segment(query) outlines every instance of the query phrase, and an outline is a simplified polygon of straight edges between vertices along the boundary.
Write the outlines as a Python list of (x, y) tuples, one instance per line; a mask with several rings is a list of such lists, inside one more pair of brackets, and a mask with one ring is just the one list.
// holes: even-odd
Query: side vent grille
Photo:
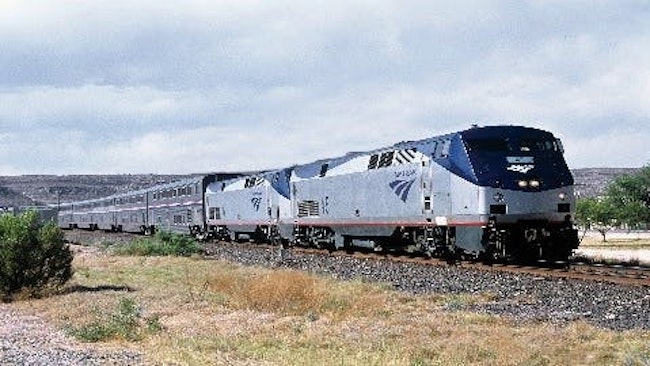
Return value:
[(409, 149), (397, 151), (396, 155), (395, 156), (395, 162), (400, 165), (407, 164), (414, 162), (416, 158), (416, 155), (417, 149), (413, 148), (414, 149)]
[(394, 156), (394, 151), (390, 151), (382, 154), (379, 161), (378, 168), (388, 167), (391, 166)]
[(302, 201), (298, 203), (298, 217), (308, 217), (319, 216), (319, 204), (317, 201), (309, 200), (305, 200), (307, 201)]
[(377, 168), (377, 164), (379, 159), (379, 155), (377, 154), (375, 154), (371, 156), (368, 167), (369, 171), (371, 169), (375, 169)]

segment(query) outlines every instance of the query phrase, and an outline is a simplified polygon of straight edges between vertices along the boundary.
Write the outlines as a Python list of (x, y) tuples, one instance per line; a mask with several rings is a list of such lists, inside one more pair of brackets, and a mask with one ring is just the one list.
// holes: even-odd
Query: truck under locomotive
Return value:
[[(436, 256), (482, 258), (488, 260), (528, 261), (535, 260), (566, 260), (579, 243), (573, 223), (575, 205), (572, 176), (563, 157), (563, 146), (551, 133), (538, 129), (516, 126), (479, 127), (422, 140), (402, 142), (382, 149), (353, 153), (277, 170), (241, 175), (221, 175), (218, 179), (202, 180), (202, 199), (203, 221), (199, 227), (192, 218), (193, 233), (220, 239), (266, 241), (334, 249), (369, 248), (373, 250), (402, 250)], [(70, 213), (66, 217), (83, 223), (87, 215)], [(156, 223), (149, 220), (147, 226), (156, 230)]]

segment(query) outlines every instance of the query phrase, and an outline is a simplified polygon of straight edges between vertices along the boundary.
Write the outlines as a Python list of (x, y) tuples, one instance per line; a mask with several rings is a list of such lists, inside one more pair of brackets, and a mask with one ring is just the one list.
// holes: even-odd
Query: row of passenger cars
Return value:
[(92, 230), (118, 231), (148, 234), (152, 234), (157, 230), (176, 232), (197, 236), (205, 232), (205, 218), (204, 193), (208, 184), (214, 181), (227, 179), (238, 175), (236, 174), (209, 174), (181, 180), (136, 191), (118, 194), (112, 196), (95, 199), (59, 204), (58, 225), (63, 228), (76, 228)]
[(186, 233), (200, 238), (261, 241), (338, 249), (363, 247), (375, 250), (403, 250), (437, 256), (464, 256), (512, 260), (566, 260), (578, 243), (577, 232), (572, 225), (575, 208), (572, 176), (564, 160), (562, 144), (550, 132), (519, 126), (479, 127), (416, 141), (409, 141), (370, 151), (356, 152), (280, 169), (242, 174), (211, 174), (112, 197), (62, 205), (58, 220), (63, 227), (151, 233), (158, 229)]

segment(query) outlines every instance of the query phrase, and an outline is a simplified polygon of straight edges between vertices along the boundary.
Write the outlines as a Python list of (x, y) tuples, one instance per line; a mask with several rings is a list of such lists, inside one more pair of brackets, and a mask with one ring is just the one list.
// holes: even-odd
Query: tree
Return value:
[(587, 198), (578, 200), (576, 217), (580, 225), (597, 230), (603, 237), (603, 241), (606, 241), (606, 233), (614, 227), (625, 224), (629, 227), (635, 227), (642, 223), (650, 223), (650, 166), (646, 166), (634, 175), (624, 175), (617, 178), (608, 185), (605, 196), (601, 198)]
[(631, 175), (623, 175), (614, 180), (607, 188), (607, 198), (615, 208), (619, 220), (631, 227), (636, 226), (641, 223), (650, 223), (650, 165), (641, 169), (637, 174)]
[(577, 201), (576, 216), (578, 224), (588, 229), (593, 229), (599, 232), (602, 236), (604, 241), (606, 242), (606, 233), (618, 224), (618, 214), (615, 205), (607, 198), (584, 198)]
[(61, 287), (73, 276), (72, 266), (73, 254), (65, 243), (63, 233), (54, 223), (42, 224), (39, 220), (38, 214), (34, 211), (29, 211), (17, 216), (6, 214), (0, 216), (0, 293), (6, 300), (12, 295), (26, 289), (31, 295), (39, 295), (44, 289)]

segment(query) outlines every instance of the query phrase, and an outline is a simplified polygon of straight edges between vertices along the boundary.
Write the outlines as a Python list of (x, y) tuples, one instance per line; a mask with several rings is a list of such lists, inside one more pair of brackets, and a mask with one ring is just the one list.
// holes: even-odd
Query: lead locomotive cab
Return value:
[(477, 128), (463, 132), (462, 137), (467, 154), (472, 165), (476, 183), (482, 192), (481, 206), (488, 219), (483, 229), (482, 243), (487, 258), (513, 259), (518, 261), (537, 260), (565, 261), (578, 245), (577, 230), (574, 229), (573, 220), (575, 209), (575, 200), (573, 192), (573, 178), (564, 160), (562, 143), (550, 133), (532, 128), (505, 126)]

